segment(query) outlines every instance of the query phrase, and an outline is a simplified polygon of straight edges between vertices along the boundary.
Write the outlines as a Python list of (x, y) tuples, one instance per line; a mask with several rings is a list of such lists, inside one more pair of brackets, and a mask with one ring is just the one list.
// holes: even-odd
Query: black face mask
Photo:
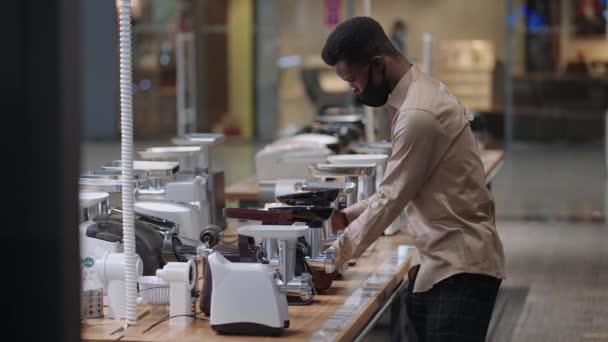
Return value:
[(383, 79), (378, 85), (374, 85), (372, 79), (372, 65), (370, 64), (367, 84), (365, 88), (361, 94), (357, 96), (358, 101), (366, 106), (375, 107), (380, 107), (384, 105), (387, 101), (390, 93), (390, 85), (388, 80), (384, 74)]

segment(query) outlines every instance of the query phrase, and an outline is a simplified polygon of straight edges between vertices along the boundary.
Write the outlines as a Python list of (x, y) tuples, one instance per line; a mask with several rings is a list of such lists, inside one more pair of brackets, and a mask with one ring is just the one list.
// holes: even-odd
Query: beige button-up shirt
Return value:
[(350, 223), (345, 232), (333, 245), (339, 266), (351, 258), (359, 257), (405, 209), (409, 220), (409, 233), (414, 238), (420, 259), (420, 265), (415, 284), (414, 292), (423, 292), (431, 289), (433, 285), (450, 276), (460, 273), (475, 273), (504, 278), (504, 257), (502, 244), (496, 231), (494, 199), (486, 186), (484, 170), (478, 147), (471, 130), (465, 109), (443, 84), (423, 73), (416, 66), (412, 66), (395, 87), (387, 103), (398, 110), (391, 127), (393, 153), (389, 158), (383, 181), (374, 195), (344, 210)]

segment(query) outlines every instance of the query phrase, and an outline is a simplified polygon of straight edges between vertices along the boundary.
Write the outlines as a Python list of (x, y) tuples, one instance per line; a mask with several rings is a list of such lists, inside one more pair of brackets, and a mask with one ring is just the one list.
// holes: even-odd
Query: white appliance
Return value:
[[(377, 189), (384, 177), (387, 161), (389, 156), (386, 154), (358, 154), (354, 155), (337, 155), (329, 157), (328, 162), (336, 164), (364, 164), (371, 163), (376, 164), (375, 189)], [(388, 236), (396, 234), (399, 230), (406, 230), (407, 224), (408, 224), (407, 217), (403, 211), (390, 226), (385, 229), (384, 234)], [(359, 192), (359, 196), (358, 200), (362, 200), (371, 195), (371, 194), (363, 192)], [(359, 182), (359, 186), (362, 187), (362, 181), (360, 178)]]
[[(96, 271), (94, 267), (95, 259), (103, 255), (107, 252), (114, 253), (119, 253), (123, 251), (122, 244), (118, 241), (112, 242), (94, 238), (87, 237), (86, 233), (88, 228), (96, 224), (92, 219), (99, 214), (107, 213), (108, 208), (109, 194), (104, 192), (79, 192), (79, 202), (81, 217), (79, 226), (80, 254), (80, 260), (83, 267), (84, 278), (89, 280), (96, 278)], [(83, 290), (87, 290), (87, 284), (84, 284)]]
[(309, 177), (308, 166), (317, 163), (325, 163), (328, 156), (334, 154), (330, 149), (324, 146), (307, 142), (293, 142), (291, 143), (281, 143), (268, 145), (256, 154), (256, 174), (259, 181), (267, 181), (283, 179), (305, 179)]
[[(200, 176), (195, 176), (191, 181), (175, 182), (167, 183), (165, 187), (165, 201), (137, 201), (135, 204), (135, 211), (149, 216), (161, 218), (176, 223), (178, 227), (179, 236), (184, 239), (183, 242), (188, 245), (197, 246), (201, 241), (201, 236), (206, 227), (210, 226), (209, 213), (209, 203), (207, 200), (207, 189), (205, 180)], [(221, 230), (218, 228), (218, 235)]]
[(232, 263), (216, 251), (208, 256), (209, 266), (213, 275), (212, 279), (213, 293), (212, 292), (210, 323), (213, 330), (222, 333), (255, 335), (277, 335), (289, 326), (288, 309), (286, 295), (280, 290), (276, 280), (277, 273), (270, 265), (257, 263)]
[[(125, 263), (126, 255), (122, 253), (106, 253), (100, 258), (96, 259), (95, 264), (96, 272), (99, 279), (103, 284), (107, 292), (108, 304), (108, 317), (114, 319), (121, 319), (126, 318), (126, 284)], [(135, 255), (136, 259), (135, 267), (137, 276), (140, 277), (143, 273), (143, 264), (139, 256)]]
[(187, 325), (193, 322), (194, 316), (193, 312), (192, 291), (196, 283), (197, 277), (196, 267), (193, 259), (186, 262), (170, 262), (156, 272), (157, 276), (169, 284), (170, 290), (170, 325)]

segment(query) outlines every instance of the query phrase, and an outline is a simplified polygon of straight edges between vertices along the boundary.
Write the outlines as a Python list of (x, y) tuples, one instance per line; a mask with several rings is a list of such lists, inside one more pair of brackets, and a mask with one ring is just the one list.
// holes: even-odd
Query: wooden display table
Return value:
[[(234, 201), (238, 203), (243, 202), (253, 202), (257, 201), (258, 191), (258, 182), (255, 176), (252, 176), (226, 188), (226, 199), (229, 201)], [(484, 149), (480, 152), (484, 167), (484, 171), (486, 175), (486, 183), (489, 185), (502, 166), (504, 158), (504, 150), (488, 150)], [(239, 206), (237, 203), (235, 206)]]
[[(118, 341), (123, 337), (124, 331), (124, 320), (118, 320), (108, 319), (107, 316), (108, 308), (104, 306), (104, 318), (92, 319), (87, 319), (86, 324), (81, 327), (81, 340), (84, 341), (94, 342), (103, 341)], [(138, 319), (142, 319), (150, 313), (146, 305), (138, 306)]]
[[(302, 306), (289, 306), (290, 327), (280, 336), (292, 340), (307, 341), (352, 340), (365, 326), (370, 319), (403, 280), (410, 266), (415, 250), (409, 237), (401, 233), (390, 237), (383, 236), (379, 239), (373, 252), (358, 259), (357, 265), (348, 269), (343, 278), (335, 280), (330, 290), (315, 296), (313, 304)], [(192, 325), (181, 327), (170, 326), (168, 320), (151, 327), (168, 315), (151, 313), (141, 318), (137, 325), (124, 330), (120, 329), (110, 333), (118, 323), (109, 319), (105, 324), (99, 320), (94, 323), (110, 327), (105, 333), (96, 334), (99, 325), (84, 328), (81, 335), (83, 341), (106, 341), (110, 340), (131, 341), (263, 341), (277, 340), (276, 338), (243, 336), (219, 335), (210, 328), (209, 321), (204, 319), (201, 313)]]

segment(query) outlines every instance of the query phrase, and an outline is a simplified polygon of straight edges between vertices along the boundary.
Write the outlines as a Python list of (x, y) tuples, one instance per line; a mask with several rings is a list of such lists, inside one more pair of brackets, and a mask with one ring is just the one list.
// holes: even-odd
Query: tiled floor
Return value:
[[(493, 341), (608, 341), (608, 226), (581, 222), (601, 219), (605, 192), (604, 181), (603, 150), (601, 145), (568, 146), (527, 144), (514, 146), (512, 157), (492, 184), (497, 204), (498, 228), (504, 244), (507, 262), (507, 279), (503, 282), (488, 340)], [(219, 147), (214, 155), (214, 165), (225, 170), (227, 185), (254, 174), (254, 154), (262, 145), (240, 141), (228, 141)], [(95, 168), (108, 161), (120, 158), (118, 142), (86, 143), (82, 146), (81, 166), (83, 170)], [(145, 141), (136, 143), (136, 149), (152, 146), (170, 145), (169, 141)], [(569, 223), (564, 219), (577, 219), (580, 223)]]
[[(503, 283), (501, 290), (504, 314), (494, 327), (488, 340), (493, 341), (608, 341), (608, 227), (601, 224), (539, 223), (503, 221), (497, 225), (503, 241), (507, 264), (507, 278)], [(497, 304), (497, 311), (501, 310)]]
[(555, 144), (538, 144), (528, 143), (515, 145), (503, 169), (496, 177), (493, 183), (493, 188), (497, 204), (497, 214), (501, 217), (506, 218), (542, 220), (561, 219), (584, 221), (600, 220), (604, 209), (605, 184), (604, 177), (604, 152), (602, 144), (569, 145)]

